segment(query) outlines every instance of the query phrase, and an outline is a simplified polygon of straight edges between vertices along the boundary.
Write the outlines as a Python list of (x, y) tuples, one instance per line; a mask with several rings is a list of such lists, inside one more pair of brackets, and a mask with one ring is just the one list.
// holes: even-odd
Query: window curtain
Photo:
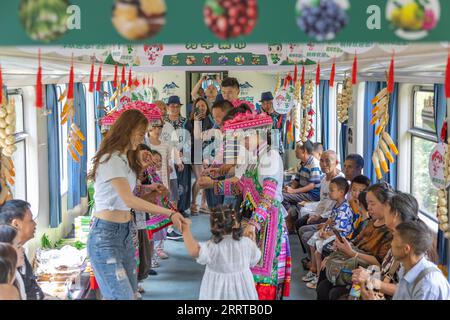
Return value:
[(341, 167), (343, 170), (343, 167), (345, 160), (347, 156), (347, 137), (348, 121), (345, 121), (345, 122), (341, 124), (341, 130), (339, 148), (340, 146), (340, 159)]
[(322, 142), (324, 150), (329, 150), (329, 140), (330, 142), (329, 129), (330, 126), (329, 121), (329, 102), (330, 98), (329, 87), (329, 80), (321, 80), (319, 87), (319, 103), (321, 119), (322, 120), (321, 131)]
[[(372, 106), (371, 101), (382, 88), (386, 87), (386, 82), (366, 82), (364, 110), (364, 120), (365, 124), (364, 133), (364, 150), (363, 154), (365, 165), (363, 173), (371, 179), (372, 183), (376, 183), (378, 182), (372, 162), (372, 157), (373, 151), (378, 142), (378, 136), (375, 136), (375, 130), (376, 126), (370, 125), (372, 117), (371, 111), (373, 106)], [(393, 140), (397, 145), (398, 135), (398, 83), (395, 83), (394, 87), (394, 91), (391, 95), (389, 106), (389, 117), (390, 115), (388, 130)], [(397, 187), (397, 162), (396, 160), (394, 164), (388, 163), (390, 171), (386, 174), (384, 174), (382, 179), (390, 184), (395, 188)]]
[(436, 133), (438, 141), (441, 141), (441, 132), (444, 121), (446, 117), (447, 112), (446, 109), (447, 108), (445, 92), (445, 86), (442, 84), (435, 84), (434, 86), (434, 90), (435, 120), (434, 118), (435, 122)]
[[(81, 198), (87, 197), (87, 160), (86, 141), (83, 141), (83, 147), (84, 155), (79, 157), (80, 162), (75, 162), (69, 154), (68, 159), (68, 183), (70, 190), (68, 193), (68, 210), (72, 209), (81, 203)], [(86, 100), (85, 90), (82, 83), (76, 83), (74, 89), (74, 105), (75, 111), (74, 120), (85, 137), (87, 138)]]
[(59, 145), (59, 122), (58, 98), (55, 84), (45, 85), (45, 90), (46, 106), (52, 112), (47, 117), (48, 167), (49, 195), (50, 223), (50, 228), (55, 228), (59, 226), (62, 221), (61, 201), (60, 174), (60, 163), (59, 156), (60, 152)]
[[(447, 106), (445, 92), (445, 86), (441, 84), (434, 84), (434, 94), (435, 116), (435, 120), (436, 134), (438, 141), (441, 141), (441, 132), (444, 121), (447, 115)], [(448, 259), (448, 248), (449, 242), (444, 236), (443, 232), (439, 228), (438, 232), (437, 249), (439, 257), (439, 264), (446, 267), (447, 272), (450, 268), (450, 262)], [(450, 275), (449, 278), (450, 281)]]
[(95, 139), (96, 145), (95, 143), (97, 151), (99, 147), (102, 140), (101, 129), (100, 121), (105, 115), (105, 111), (102, 109), (97, 107), (102, 106), (104, 106), (103, 91), (104, 93), (104, 82), (101, 82), (100, 87), (100, 92), (95, 91), (94, 96), (95, 119), (96, 126), (95, 127), (95, 133), (96, 141)]

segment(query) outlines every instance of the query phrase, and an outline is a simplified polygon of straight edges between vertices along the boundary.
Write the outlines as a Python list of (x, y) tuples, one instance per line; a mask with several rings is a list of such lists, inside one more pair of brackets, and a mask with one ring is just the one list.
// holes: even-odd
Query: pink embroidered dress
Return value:
[[(258, 294), (260, 300), (274, 300), (289, 296), (290, 292), (291, 268), (291, 256), (288, 235), (285, 223), (286, 212), (282, 204), (283, 163), (279, 153), (274, 150), (267, 151), (267, 146), (260, 146), (258, 152), (257, 163), (248, 165), (245, 173), (235, 184), (228, 180), (214, 182), (214, 190), (216, 194), (232, 195), (243, 194), (243, 200), (241, 207), (242, 217), (255, 227), (257, 244), (262, 253), (260, 261), (251, 270), (253, 274)], [(230, 124), (224, 127), (231, 130), (252, 128), (264, 126), (265, 128), (272, 125), (272, 119), (266, 115), (259, 117), (255, 115), (247, 115), (244, 126)], [(237, 116), (232, 122), (243, 121)]]

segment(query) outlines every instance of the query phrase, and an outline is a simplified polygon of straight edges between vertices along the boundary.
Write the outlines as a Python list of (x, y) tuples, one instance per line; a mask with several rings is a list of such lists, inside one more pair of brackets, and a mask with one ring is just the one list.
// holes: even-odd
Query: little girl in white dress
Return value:
[(234, 210), (226, 207), (220, 207), (212, 211), (211, 216), (211, 232), (213, 236), (210, 241), (198, 243), (194, 238), (190, 229), (190, 221), (183, 226), (183, 232), (184, 242), (189, 254), (196, 259), (199, 264), (206, 265), (205, 273), (202, 280), (199, 298), (201, 300), (258, 300), (258, 296), (255, 285), (252, 273), (250, 268), (255, 266), (261, 258), (261, 253), (255, 242), (249, 238), (241, 236), (243, 232), (240, 225), (237, 221)]

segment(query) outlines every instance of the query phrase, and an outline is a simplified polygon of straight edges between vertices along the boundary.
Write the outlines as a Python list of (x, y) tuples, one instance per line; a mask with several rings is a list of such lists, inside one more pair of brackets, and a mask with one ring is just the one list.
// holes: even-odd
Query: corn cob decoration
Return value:
[(299, 114), (302, 99), (301, 98), (301, 90), (302, 88), (300, 79), (298, 79), (295, 84), (295, 100), (297, 101), (297, 105), (294, 108), (293, 112), (294, 122), (294, 126), (297, 130), (300, 129)]
[[(0, 102), (0, 146), (1, 150), (0, 171), (0, 176), (3, 181), (7, 182), (9, 186), (15, 186), (15, 169), (14, 164), (11, 158), (14, 153), (17, 149), (14, 136), (16, 129), (16, 123), (15, 102), (12, 98), (7, 101), (5, 94)], [(10, 189), (8, 194), (11, 194)]]
[(74, 106), (74, 74), (73, 57), (72, 60), (72, 64), (70, 70), (69, 79), (69, 83), (65, 91), (61, 95), (58, 100), (61, 102), (65, 100), (64, 106), (61, 115), (61, 125), (69, 124), (69, 131), (67, 141), (68, 146), (67, 147), (68, 151), (72, 158), (76, 162), (80, 162), (80, 156), (84, 156), (83, 149), (83, 142), (85, 138), (81, 131), (75, 123), (74, 120), (75, 111)]
[(276, 83), (274, 90), (275, 95), (279, 90), (281, 86), (281, 79), (279, 74), (277, 74)]
[(338, 120), (341, 124), (348, 120), (348, 109), (353, 100), (353, 87), (351, 78), (346, 78), (344, 82), (344, 86), (342, 91), (339, 95), (338, 93), (337, 102)]
[(373, 153), (372, 158), (373, 165), (376, 171), (377, 179), (381, 179), (383, 174), (382, 171), (385, 173), (389, 172), (388, 162), (394, 163), (394, 158), (392, 154), (398, 155), (398, 150), (394, 142), (386, 130), (386, 127), (389, 122), (389, 118), (388, 109), (390, 96), (387, 88), (383, 88), (371, 102), (374, 106), (371, 113), (373, 117), (370, 123), (372, 125), (378, 124), (374, 133), (379, 136), (379, 141)]

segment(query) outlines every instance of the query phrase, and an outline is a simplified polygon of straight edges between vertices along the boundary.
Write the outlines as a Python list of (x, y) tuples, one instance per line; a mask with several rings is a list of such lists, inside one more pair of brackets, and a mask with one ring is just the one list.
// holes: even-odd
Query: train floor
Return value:
[[(145, 291), (142, 295), (143, 300), (196, 300), (198, 299), (201, 282), (205, 267), (196, 263), (194, 259), (189, 256), (182, 242), (166, 240), (164, 246), (165, 250), (169, 256), (169, 259), (163, 260), (159, 260), (160, 267), (154, 269), (159, 273), (155, 276), (149, 276), (142, 284)], [(297, 235), (291, 235), (290, 240), (292, 256), (291, 294), (288, 300), (312, 300), (316, 298), (315, 290), (307, 288), (301, 277), (306, 274), (301, 265), (301, 260), (304, 256)], [(199, 216), (191, 217), (192, 221), (192, 232), (198, 241), (204, 241), (208, 240), (210, 236), (209, 225), (209, 215), (200, 214)]]

